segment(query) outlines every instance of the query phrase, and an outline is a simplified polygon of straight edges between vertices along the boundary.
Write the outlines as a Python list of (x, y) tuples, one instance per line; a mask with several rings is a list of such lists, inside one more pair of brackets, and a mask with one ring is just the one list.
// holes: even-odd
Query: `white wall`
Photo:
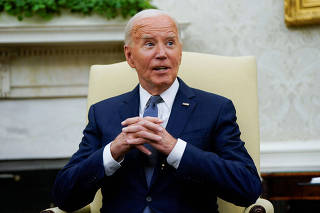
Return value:
[[(262, 0), (258, 1), (248, 0), (219, 0), (153, 0), (159, 8), (170, 12), (180, 21), (186, 21), (190, 23), (189, 27), (184, 31), (184, 50), (231, 56), (252, 55), (257, 56), (260, 112), (261, 146), (261, 165), (262, 171), (288, 170), (309, 170), (320, 169), (320, 115), (320, 26), (289, 29), (284, 25), (284, 9), (283, 0)], [(73, 99), (52, 99), (0, 100), (0, 146), (0, 159), (51, 157), (69, 157), (77, 147), (82, 132), (75, 133), (84, 127), (85, 119), (85, 98)], [(5, 73), (7, 68), (0, 63), (0, 74), (11, 78), (10, 83), (15, 82), (13, 69), (17, 63), (17, 59), (11, 60), (12, 75)], [(97, 57), (106, 64), (109, 58), (99, 53)], [(89, 57), (81, 56), (81, 60), (96, 62)], [(67, 69), (63, 68), (68, 79), (73, 79)], [(69, 149), (60, 149), (69, 143)], [(52, 56), (48, 56), (45, 60), (51, 60)], [(33, 148), (29, 148), (27, 144), (32, 144)], [(22, 65), (21, 72), (26, 72)], [(66, 117), (59, 115), (68, 113)], [(55, 134), (60, 130), (61, 134)]]
[[(320, 161), (315, 165), (315, 151), (320, 155), (320, 42), (320, 25), (317, 26), (289, 29), (284, 24), (284, 0), (241, 0), (237, 1), (231, 0), (204, 0), (200, 1), (192, 0), (155, 0), (153, 1), (159, 8), (170, 12), (179, 20), (187, 20), (191, 23), (185, 33), (184, 50), (231, 56), (252, 55), (257, 56), (258, 71), (261, 141), (262, 157), (261, 162), (262, 170), (286, 169), (281, 167), (282, 162), (286, 160), (291, 162), (282, 165), (290, 169), (301, 169), (312, 161), (313, 166), (308, 169), (320, 168)], [(275, 164), (286, 151), (294, 146), (298, 148), (290, 158), (280, 160), (277, 169)], [(300, 161), (299, 168), (292, 161)], [(300, 147), (305, 147), (304, 151), (299, 152)], [(307, 157), (310, 152), (314, 158)], [(306, 159), (300, 156), (307, 156)]]
[(86, 120), (86, 98), (63, 98), (61, 99), (34, 99), (12, 100), (5, 100), (0, 101), (0, 146), (0, 160), (7, 159), (52, 158), (59, 158), (69, 156), (76, 151), (82, 136), (82, 131), (85, 126)]

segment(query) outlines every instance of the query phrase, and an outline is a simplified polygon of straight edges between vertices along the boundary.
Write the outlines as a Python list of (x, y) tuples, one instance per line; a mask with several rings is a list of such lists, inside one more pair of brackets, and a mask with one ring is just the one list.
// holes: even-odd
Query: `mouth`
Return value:
[(165, 66), (156, 66), (152, 69), (156, 71), (165, 71), (169, 69), (169, 67)]

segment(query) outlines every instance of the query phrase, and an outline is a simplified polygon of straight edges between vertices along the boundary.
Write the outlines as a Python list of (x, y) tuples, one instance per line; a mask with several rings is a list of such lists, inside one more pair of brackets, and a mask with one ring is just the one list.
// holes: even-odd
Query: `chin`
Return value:
[(163, 87), (161, 88), (165, 87), (169, 87), (173, 84), (174, 80), (175, 79), (171, 79), (172, 78), (168, 79), (158, 79), (153, 82), (156, 87)]

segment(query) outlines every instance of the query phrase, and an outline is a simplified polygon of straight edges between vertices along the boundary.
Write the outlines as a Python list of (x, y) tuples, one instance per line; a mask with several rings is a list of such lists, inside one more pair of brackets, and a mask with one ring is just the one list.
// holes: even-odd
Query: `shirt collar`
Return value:
[[(162, 93), (160, 95), (166, 105), (171, 109), (176, 95), (179, 87), (179, 83), (177, 79), (178, 78), (176, 78), (172, 85), (166, 90)], [(140, 104), (140, 111), (144, 108), (151, 95), (150, 93), (143, 88), (142, 87), (140, 83), (139, 86)]]

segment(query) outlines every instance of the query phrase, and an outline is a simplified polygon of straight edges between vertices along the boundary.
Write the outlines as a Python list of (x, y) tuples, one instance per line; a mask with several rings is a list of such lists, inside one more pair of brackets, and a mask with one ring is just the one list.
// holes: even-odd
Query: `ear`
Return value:
[(126, 59), (126, 60), (130, 67), (135, 68), (135, 65), (132, 54), (132, 47), (128, 45), (124, 45), (124, 52)]

